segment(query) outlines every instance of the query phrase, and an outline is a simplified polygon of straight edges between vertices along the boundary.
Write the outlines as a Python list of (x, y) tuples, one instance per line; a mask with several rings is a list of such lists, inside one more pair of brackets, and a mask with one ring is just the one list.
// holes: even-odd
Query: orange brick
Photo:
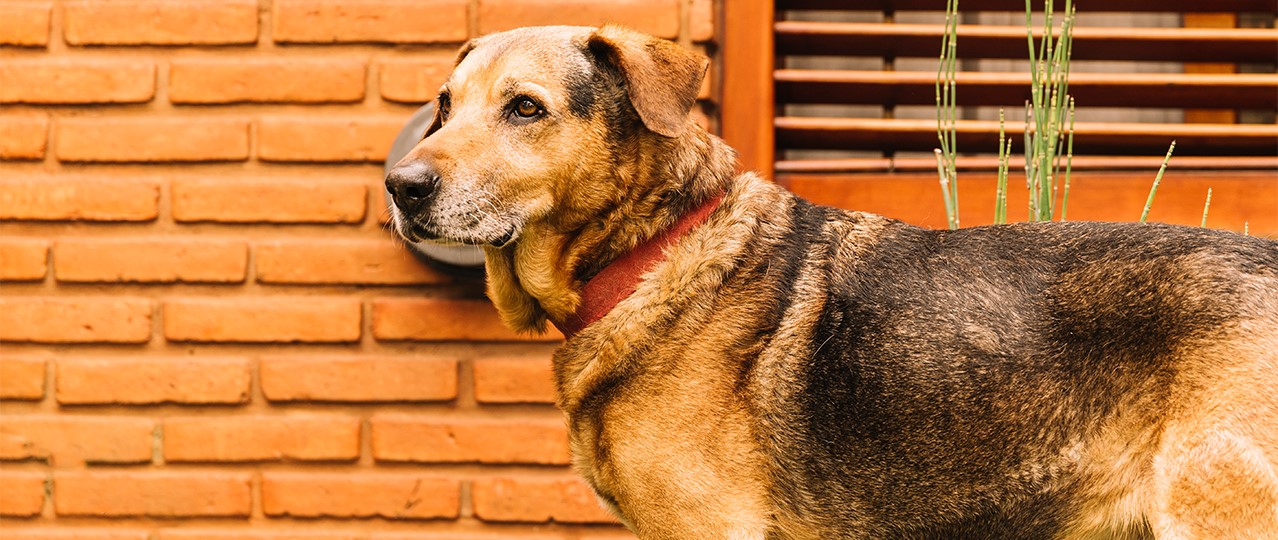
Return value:
[(337, 162), (384, 161), (394, 139), (407, 121), (406, 117), (375, 117), (341, 118), (308, 116), (304, 117), (281, 117), (265, 118), (260, 121), (258, 131), (258, 157), (264, 161)]
[[(2, 471), (0, 475), (0, 485), (5, 486), (0, 491), (0, 516), (29, 517), (39, 515), (44, 505), (46, 474), (38, 472)], [(4, 538), (10, 538), (5, 533)]]
[(142, 358), (61, 358), (56, 361), (56, 397), (58, 402), (65, 405), (82, 404), (149, 404), (170, 403), (193, 404), (235, 404), (248, 402), (251, 374), (249, 360), (240, 358), (176, 357), (164, 358), (148, 357)]
[(84, 220), (89, 221), (152, 221), (158, 216), (159, 183), (148, 181), (125, 181), (59, 176), (32, 177), (0, 178), (0, 219), (51, 221)]
[(183, 529), (161, 530), (158, 536), (158, 540), (368, 540), (368, 535), (361, 532), (340, 533), (336, 532), (314, 532), (303, 529), (285, 529), (274, 531), (263, 531), (261, 526), (255, 526), (253, 531), (246, 528), (207, 529)]
[(689, 30), (690, 36), (693, 41), (702, 42), (713, 40), (715, 31), (714, 24), (715, 19), (714, 0), (692, 0), (689, 16)]
[(150, 101), (155, 93), (155, 66), (149, 61), (86, 59), (62, 59), (50, 60), (41, 58), (32, 60), (14, 60), (0, 64), (0, 79), (6, 82), (0, 86), (0, 103), (73, 104), (98, 103), (138, 103)]
[(444, 419), (394, 414), (375, 415), (371, 420), (372, 448), (374, 457), (380, 461), (441, 463), (460, 463), (471, 462), (484, 463), (569, 464), (570, 458), (566, 426), (562, 418), (544, 419), (480, 420), (470, 419)]
[(359, 2), (336, 0), (275, 0), (273, 16), (273, 39), (278, 42), (381, 42), (404, 43), (458, 42), (467, 39), (467, 0), (366, 0)]
[(452, 479), (405, 473), (354, 474), (279, 473), (265, 472), (262, 477), (262, 508), (267, 516), (362, 518), (379, 517), (391, 519), (457, 518), (460, 510), (460, 482)]
[(154, 423), (149, 419), (94, 416), (75, 416), (62, 414), (57, 416), (34, 415), (14, 416), (0, 416), (0, 460), (47, 460), (57, 465), (74, 465), (82, 463), (144, 463), (151, 460)]
[(0, 357), (0, 399), (27, 400), (38, 400), (44, 397), (46, 365), (45, 359), (39, 358), (10, 357)]
[(365, 218), (367, 203), (367, 189), (364, 183), (342, 181), (286, 180), (179, 180), (172, 184), (172, 213), (175, 220), (181, 222), (198, 222), (202, 221), (244, 223), (264, 222), (275, 223), (359, 223)]
[(54, 273), (59, 282), (242, 282), (246, 278), (248, 259), (246, 242), (205, 238), (193, 239), (166, 238), (73, 238), (59, 240), (54, 247)]
[[(707, 71), (702, 80), (701, 85), (699, 88), (697, 98), (700, 100), (709, 100), (712, 96), (712, 77), (713, 73), (711, 71)], [(698, 114), (702, 116), (706, 116), (706, 111), (707, 105), (703, 103), (698, 103), (694, 110), (694, 114)]]
[(248, 122), (240, 120), (204, 117), (194, 118), (165, 118), (143, 117), (121, 118), (78, 117), (60, 119), (57, 123), (56, 154), (60, 160), (81, 162), (148, 162), (238, 161), (248, 159)]
[(565, 523), (617, 523), (614, 517), (601, 507), (592, 490), (577, 478), (550, 478), (529, 476), (522, 477), (490, 478), (475, 480), (472, 487), (474, 515), (483, 521), (504, 522), (540, 522), (553, 521)]
[(266, 357), (261, 360), (259, 377), (263, 394), (270, 401), (381, 402), (394, 401), (448, 401), (457, 397), (457, 360), (450, 358), (424, 357), (381, 357), (361, 355), (346, 357)]
[(1, 115), (0, 120), (0, 161), (9, 160), (40, 160), (46, 155), (49, 121), (47, 116), (41, 115)]
[(435, 99), (441, 87), (451, 72), (455, 55), (451, 52), (422, 58), (396, 58), (381, 63), (378, 68), (379, 86), (381, 95), (385, 100), (410, 103), (424, 103)]
[(360, 433), (360, 420), (356, 416), (312, 415), (283, 416), (166, 418), (163, 423), (164, 443), (164, 455), (167, 462), (232, 462), (293, 460), (304, 461), (326, 461), (353, 460), (359, 457)]
[(140, 530), (70, 526), (59, 522), (51, 528), (3, 528), (3, 539), (8, 540), (151, 540), (148, 531)]
[(48, 44), (50, 29), (51, 3), (43, 2), (6, 2), (0, 3), (0, 45), (43, 47)]
[(185, 0), (178, 2), (162, 0), (84, 0), (63, 2), (64, 34), (67, 43), (74, 45), (144, 45), (248, 44), (256, 42), (258, 30), (258, 6), (256, 0)]
[(293, 284), (436, 284), (450, 282), (448, 276), (433, 270), (392, 239), (388, 237), (380, 240), (280, 240), (260, 243), (255, 246), (255, 264), (258, 282)]
[(0, 298), (0, 340), (51, 343), (89, 343), (93, 342), (142, 343), (150, 339), (152, 305), (149, 300), (123, 297), (64, 297), (18, 297)]
[(168, 339), (176, 341), (217, 342), (355, 342), (361, 337), (362, 307), (359, 300), (351, 298), (282, 297), (276, 296), (252, 298), (197, 298), (168, 300), (164, 305), (164, 333)]
[(566, 25), (599, 26), (608, 23), (618, 23), (640, 31), (664, 38), (676, 38), (679, 31), (679, 0), (485, 0), (479, 4), (479, 34), (486, 34), (526, 26), (561, 24)]
[(71, 472), (54, 474), (54, 504), (58, 516), (112, 517), (125, 516), (170, 517), (247, 517), (251, 508), (251, 477), (250, 473), (196, 472), (156, 472), (141, 470), (107, 472)]
[(476, 399), (483, 403), (555, 403), (555, 396), (552, 363), (548, 357), (516, 358), (488, 358), (476, 359), (473, 364), (473, 373)]
[(0, 238), (0, 281), (38, 281), (44, 279), (47, 273), (48, 249), (49, 242), (38, 239), (11, 238)]
[(307, 103), (338, 102), (354, 102), (364, 99), (366, 64), (360, 60), (344, 60), (337, 58), (303, 59), (291, 58), (255, 58), (203, 59), (176, 60), (171, 63), (169, 98), (174, 103), (302, 102)]
[(484, 300), (423, 298), (386, 298), (373, 301), (373, 335), (380, 340), (462, 341), (555, 341), (562, 340), (562, 334), (552, 328), (544, 335), (517, 334), (503, 326), (493, 306)]

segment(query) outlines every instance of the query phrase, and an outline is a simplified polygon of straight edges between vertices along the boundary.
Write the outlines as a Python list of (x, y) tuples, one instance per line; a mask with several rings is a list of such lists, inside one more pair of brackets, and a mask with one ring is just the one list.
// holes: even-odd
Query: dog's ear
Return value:
[(657, 38), (619, 26), (607, 25), (593, 32), (588, 39), (589, 50), (601, 61), (616, 68), (624, 79), (627, 95), (647, 129), (667, 137), (676, 137), (684, 130), (708, 65), (707, 58), (667, 40)]
[[(423, 134), (423, 139), (438, 130), (442, 125), (443, 118), (440, 104), (436, 103), (434, 114), (431, 123)], [(478, 39), (471, 39), (459, 49), (454, 62), (454, 68), (461, 63), (468, 54), (478, 45)]]

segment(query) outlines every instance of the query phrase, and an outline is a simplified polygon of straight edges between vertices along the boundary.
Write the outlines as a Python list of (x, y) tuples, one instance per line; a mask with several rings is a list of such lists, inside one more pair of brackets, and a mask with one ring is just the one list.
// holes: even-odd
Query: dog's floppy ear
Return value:
[(591, 34), (588, 40), (589, 50), (603, 62), (615, 67), (624, 78), (627, 95), (644, 124), (649, 130), (667, 137), (676, 137), (684, 130), (708, 64), (706, 57), (666, 40), (657, 38), (615, 25), (606, 25)]
[[(442, 117), (440, 104), (436, 103), (434, 114), (431, 123), (423, 134), (423, 138), (427, 137), (439, 129), (442, 125), (443, 117)], [(468, 54), (478, 45), (478, 39), (472, 39), (462, 45), (457, 54), (454, 63), (454, 68), (461, 63)]]

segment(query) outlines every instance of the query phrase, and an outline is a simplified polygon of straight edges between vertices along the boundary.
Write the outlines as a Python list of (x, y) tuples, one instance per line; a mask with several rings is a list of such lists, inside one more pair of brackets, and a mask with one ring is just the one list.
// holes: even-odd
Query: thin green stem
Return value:
[(953, 207), (955, 202), (952, 196), (951, 189), (951, 182), (947, 175), (946, 167), (942, 153), (940, 149), (936, 149), (934, 152), (936, 156), (939, 181), (940, 183), (947, 215), (947, 220), (949, 229), (953, 230), (958, 228), (956, 209)]
[(1071, 180), (1073, 149), (1074, 134), (1075, 102), (1072, 96), (1069, 101), (1069, 126), (1067, 134), (1066, 165), (1064, 180), (1064, 188), (1061, 209), (1061, 221), (1067, 221), (1066, 216), (1071, 184)]
[(957, 64), (957, 28), (959, 23), (958, 0), (947, 0), (945, 27), (935, 86), (937, 111), (937, 132), (940, 148), (936, 149), (938, 169), (947, 215), (947, 222), (950, 229), (955, 229), (959, 227), (957, 172), (957, 84), (956, 80)]
[(1153, 183), (1145, 205), (1140, 218), (1140, 223), (1145, 223), (1153, 203), (1155, 195), (1167, 166), (1177, 143), (1173, 140)]
[(999, 115), (999, 147), (998, 170), (994, 224), (1006, 224), (1007, 184), (1010, 152), (1010, 141), (1006, 138), (1005, 123), (1005, 115), (1004, 110), (1000, 108)]

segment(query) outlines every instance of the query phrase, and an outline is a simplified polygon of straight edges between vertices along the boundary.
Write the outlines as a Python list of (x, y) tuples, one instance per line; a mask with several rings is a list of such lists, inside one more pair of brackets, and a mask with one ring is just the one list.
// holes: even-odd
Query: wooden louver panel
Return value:
[[(897, 153), (929, 153), (936, 145), (936, 121), (901, 118), (891, 112), (898, 106), (932, 106), (935, 102), (935, 71), (893, 71), (895, 58), (937, 58), (944, 25), (896, 23), (892, 12), (915, 10), (940, 11), (945, 3), (934, 0), (777, 0), (777, 13), (812, 9), (883, 13), (883, 22), (816, 22), (805, 20), (779, 20), (774, 23), (775, 50), (779, 60), (772, 89), (777, 103), (774, 134), (780, 170), (814, 170), (795, 162), (790, 150), (831, 150), (873, 152), (890, 159)], [(1120, 73), (1073, 71), (1069, 90), (1081, 108), (1251, 111), (1278, 111), (1278, 74), (1271, 66), (1278, 61), (1278, 29), (1075, 27), (1072, 59), (1078, 62), (1161, 62), (1165, 72), (1167, 63), (1204, 62), (1227, 65), (1260, 64), (1262, 73)], [(1075, 153), (1083, 156), (1162, 156), (1172, 138), (1178, 141), (1176, 156), (1238, 157), (1214, 162), (1222, 166), (1254, 167), (1260, 158), (1278, 157), (1278, 124), (1089, 122), (1081, 119), (1076, 129)], [(1029, 97), (1030, 75), (1025, 72), (960, 72), (957, 76), (959, 106), (1019, 109)], [(958, 52), (961, 59), (1023, 59), (1027, 56), (1025, 27), (960, 24)], [(1278, 0), (1165, 1), (1158, 3), (1112, 0), (1103, 6), (1087, 4), (1088, 12), (1174, 12), (1239, 11), (1274, 13)], [(959, 147), (963, 152), (994, 153), (998, 138), (998, 122), (969, 120), (959, 122)], [(884, 71), (798, 68), (784, 60), (791, 57), (834, 57), (883, 58)], [(884, 114), (878, 118), (822, 116), (811, 109), (792, 109), (791, 104), (884, 106)], [(960, 4), (965, 13), (982, 11), (1023, 12), (1023, 1), (965, 0)], [(1010, 122), (1008, 129), (1019, 152), (1020, 124)]]

